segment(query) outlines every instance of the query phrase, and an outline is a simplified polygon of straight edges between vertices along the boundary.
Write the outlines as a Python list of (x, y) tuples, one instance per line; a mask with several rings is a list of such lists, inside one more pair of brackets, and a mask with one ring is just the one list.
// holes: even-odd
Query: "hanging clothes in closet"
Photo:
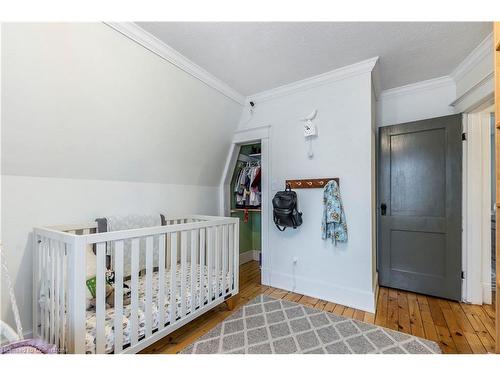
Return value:
[(252, 162), (241, 163), (239, 172), (238, 172), (234, 190), (236, 207), (239, 208), (256, 208), (261, 206), (261, 167), (259, 161), (250, 161)]

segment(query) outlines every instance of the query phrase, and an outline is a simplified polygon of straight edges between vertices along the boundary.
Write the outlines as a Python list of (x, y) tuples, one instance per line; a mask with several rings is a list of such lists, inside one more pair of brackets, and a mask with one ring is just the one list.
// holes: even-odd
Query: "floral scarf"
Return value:
[(323, 201), (324, 207), (322, 223), (322, 239), (331, 238), (335, 245), (339, 242), (347, 242), (348, 237), (347, 232), (347, 224), (338, 184), (335, 180), (331, 180), (324, 186), (324, 196)]

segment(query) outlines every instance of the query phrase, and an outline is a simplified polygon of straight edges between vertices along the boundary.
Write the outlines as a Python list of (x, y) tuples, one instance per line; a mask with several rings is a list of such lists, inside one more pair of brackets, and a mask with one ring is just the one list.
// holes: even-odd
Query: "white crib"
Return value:
[[(136, 353), (238, 293), (239, 247), (239, 220), (234, 218), (192, 215), (176, 218), (167, 218), (165, 226), (153, 227), (101, 233), (96, 233), (96, 224), (42, 228), (34, 228), (33, 303), (33, 336), (57, 345), (62, 353)], [(86, 251), (90, 245), (96, 252), (96, 272), (95, 309), (88, 311), (86, 305)], [(111, 267), (114, 272), (114, 308), (106, 305), (105, 287), (106, 255), (111, 255)], [(123, 288), (124, 281), (130, 288), (129, 302), (124, 303)], [(124, 272), (124, 263), (129, 253), (130, 275)], [(130, 248), (131, 252), (124, 252), (124, 247)]]

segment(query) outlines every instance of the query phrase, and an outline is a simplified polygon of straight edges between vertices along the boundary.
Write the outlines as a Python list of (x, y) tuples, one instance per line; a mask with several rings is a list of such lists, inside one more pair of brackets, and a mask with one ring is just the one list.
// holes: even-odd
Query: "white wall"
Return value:
[[(241, 112), (241, 105), (152, 53), (104, 24), (73, 23), (69, 24), (2, 24), (2, 243), (11, 275), (15, 282), (15, 290), (25, 331), (31, 331), (31, 231), (33, 226), (85, 222), (100, 216), (119, 214), (164, 212), (168, 214), (187, 213), (217, 214), (218, 200), (218, 185), (232, 136)], [(2, 288), (1, 319), (12, 323), (7, 291)]]
[[(290, 229), (280, 233), (273, 224), (270, 211), (269, 238), (269, 254), (263, 254), (264, 261), (269, 260), (269, 264), (264, 264), (264, 280), (274, 286), (369, 311), (374, 311), (373, 274), (373, 232), (372, 213), (373, 205), (372, 162), (373, 146), (371, 90), (371, 78), (370, 71), (315, 87), (303, 87), (288, 94), (260, 101), (257, 94), (254, 114), (250, 119), (245, 111), (239, 128), (248, 128), (271, 124), (270, 148), (271, 158), (271, 197), (279, 190), (283, 190), (286, 179), (324, 177), (339, 177), (349, 232), (349, 241), (345, 244), (333, 245), (331, 241), (321, 240), (322, 198), (322, 189), (297, 189), (299, 208), (303, 213), (303, 225), (296, 230)], [(311, 161), (307, 156), (307, 145), (303, 136), (302, 124), (299, 119), (309, 114), (314, 108), (319, 111), (314, 121), (318, 128), (319, 137), (313, 141), (314, 157)], [(299, 257), (294, 270), (293, 257)]]
[(385, 126), (449, 115), (455, 113), (455, 109), (450, 105), (456, 99), (456, 86), (454, 81), (448, 77), (442, 77), (440, 78), (416, 83), (384, 91), (380, 94), (377, 106), (377, 126)]
[(187, 74), (104, 24), (71, 23), (67, 24), (4, 24), (2, 45), (3, 105), (3, 174), (62, 177), (180, 184), (215, 185), (219, 183), (232, 132), (235, 128), (241, 111), (241, 106), (195, 78)]

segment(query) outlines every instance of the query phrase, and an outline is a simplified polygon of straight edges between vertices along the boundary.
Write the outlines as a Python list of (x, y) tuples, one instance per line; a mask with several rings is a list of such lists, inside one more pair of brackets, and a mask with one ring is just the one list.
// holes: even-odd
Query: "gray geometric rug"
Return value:
[(275, 299), (265, 295), (259, 295), (195, 342), (183, 350), (180, 354), (212, 354), (221, 353), (244, 354), (279, 354), (302, 353), (358, 354), (367, 353), (394, 354), (421, 354), (442, 353), (437, 343), (406, 334), (308, 307), (289, 301)]

